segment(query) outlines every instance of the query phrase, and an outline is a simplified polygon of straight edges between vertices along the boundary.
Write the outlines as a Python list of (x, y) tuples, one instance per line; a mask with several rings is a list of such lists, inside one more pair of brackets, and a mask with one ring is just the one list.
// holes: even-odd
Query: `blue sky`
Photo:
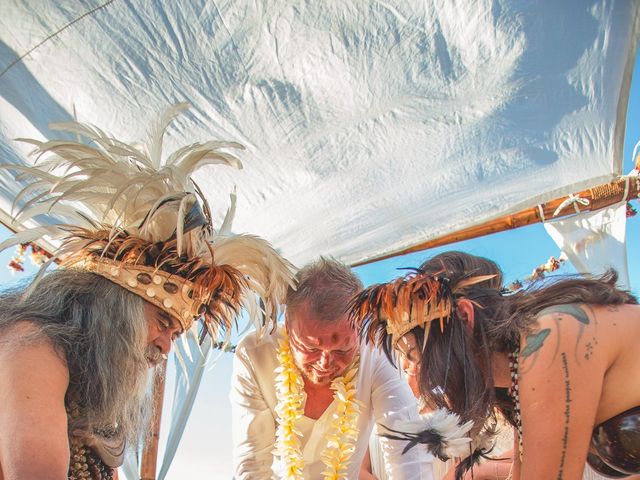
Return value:
[[(231, 428), (228, 401), (229, 378), (231, 370), (231, 355), (222, 353), (205, 377), (181, 446), (167, 478), (231, 478), (231, 460), (230, 456)], [(366, 284), (385, 281), (398, 275), (397, 267), (418, 266), (425, 258), (445, 250), (456, 249), (493, 259), (503, 268), (507, 284), (516, 279), (523, 279), (537, 266), (547, 261), (551, 255), (558, 256), (559, 249), (547, 234), (543, 226), (538, 224), (430, 250), (382, 261), (354, 269)], [(640, 139), (640, 57), (636, 62), (627, 115), (624, 154), (624, 173), (629, 172), (633, 167), (632, 151), (634, 146)], [(632, 291), (640, 295), (640, 261), (635, 253), (640, 242), (640, 215), (627, 221), (628, 264)], [(0, 269), (0, 280), (4, 286), (17, 281), (23, 281), (35, 270), (27, 263), (27, 273), (13, 276), (7, 269)], [(0, 252), (0, 265), (7, 265), (13, 251)], [(571, 273), (575, 271), (566, 263), (559, 273)], [(7, 237), (8, 232), (0, 226), (0, 242)], [(163, 426), (162, 436), (166, 436), (166, 426)], [(640, 210), (638, 202), (634, 200), (633, 205)], [(173, 379), (170, 372), (169, 385)]]

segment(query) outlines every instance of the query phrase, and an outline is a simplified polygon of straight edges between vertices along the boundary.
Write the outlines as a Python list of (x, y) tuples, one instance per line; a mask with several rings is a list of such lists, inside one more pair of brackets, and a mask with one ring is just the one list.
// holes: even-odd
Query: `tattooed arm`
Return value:
[(606, 360), (597, 347), (595, 319), (586, 305), (559, 305), (544, 310), (538, 316), (536, 329), (521, 340), (520, 371), (519, 387), (522, 418), (524, 456), (520, 469), (520, 480), (550, 479), (559, 480), (574, 480), (581, 479), (602, 387), (606, 366)]

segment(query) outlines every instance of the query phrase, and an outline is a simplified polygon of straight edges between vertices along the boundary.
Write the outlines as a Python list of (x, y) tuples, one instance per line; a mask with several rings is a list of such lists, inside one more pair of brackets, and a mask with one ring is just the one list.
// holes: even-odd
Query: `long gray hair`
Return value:
[(149, 396), (152, 373), (145, 356), (148, 333), (143, 300), (108, 280), (93, 273), (61, 268), (46, 274), (27, 296), (23, 288), (3, 292), (0, 296), (0, 333), (19, 323), (25, 322), (36, 327), (36, 331), (17, 340), (10, 334), (12, 344), (1, 345), (3, 349), (15, 348), (18, 354), (20, 347), (44, 341), (50, 341), (68, 368), (70, 380), (66, 401), (73, 399), (77, 401), (89, 425), (97, 429), (116, 427), (132, 447), (138, 444), (151, 415)]

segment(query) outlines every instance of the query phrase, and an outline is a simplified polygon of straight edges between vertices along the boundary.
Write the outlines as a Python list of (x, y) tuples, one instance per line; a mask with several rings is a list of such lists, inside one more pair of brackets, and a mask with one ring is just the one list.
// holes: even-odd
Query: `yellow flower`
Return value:
[[(296, 423), (303, 415), (303, 391), (304, 383), (294, 363), (286, 333), (280, 341), (277, 356), (281, 366), (276, 369), (276, 395), (278, 402), (275, 409), (277, 418), (276, 443), (274, 454), (279, 456), (283, 462), (287, 480), (301, 479), (304, 466), (300, 440), (301, 433), (296, 429)], [(334, 391), (334, 400), (337, 404), (326, 436), (327, 446), (320, 456), (326, 467), (322, 474), (325, 480), (346, 480), (348, 465), (354, 452), (358, 431), (357, 425), (361, 404), (356, 398), (356, 384), (355, 380), (359, 364), (359, 357), (356, 357), (352, 366), (346, 374), (333, 380), (331, 387)]]

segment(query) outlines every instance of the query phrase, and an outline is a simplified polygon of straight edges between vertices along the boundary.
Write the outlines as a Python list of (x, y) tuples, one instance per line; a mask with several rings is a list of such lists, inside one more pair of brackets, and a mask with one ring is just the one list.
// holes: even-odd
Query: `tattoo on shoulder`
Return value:
[(595, 345), (599, 344), (598, 343), (596, 337), (593, 337), (592, 340), (587, 342), (585, 346), (585, 351), (584, 356), (585, 360), (589, 360), (590, 359), (594, 352)]
[[(579, 329), (576, 338), (574, 355), (577, 363), (581, 363), (578, 357), (578, 346), (585, 330), (586, 326), (590, 325), (591, 321), (586, 309), (588, 309), (594, 315), (593, 310), (588, 305), (582, 306), (578, 304), (565, 304), (563, 305), (557, 305), (550, 307), (544, 309), (538, 313), (537, 317), (544, 315), (550, 315), (555, 322), (556, 326), (559, 327), (560, 321), (568, 319), (571, 317), (578, 322)], [(588, 355), (584, 357), (587, 361), (591, 357), (592, 349), (587, 346)], [(554, 356), (557, 354), (560, 342), (558, 342)], [(559, 339), (562, 330), (558, 327), (558, 333)], [(597, 325), (596, 321), (593, 325)]]
[(565, 316), (570, 315), (583, 324), (587, 326), (590, 322), (588, 315), (582, 307), (576, 304), (569, 304), (565, 305), (558, 305), (546, 308), (539, 312), (537, 316), (539, 317), (543, 315), (552, 315), (557, 320), (562, 320)]
[(531, 355), (537, 351), (542, 347), (545, 340), (549, 335), (551, 330), (547, 327), (539, 332), (530, 334), (526, 336), (525, 341), (525, 346), (520, 355), (522, 357), (527, 357)]

